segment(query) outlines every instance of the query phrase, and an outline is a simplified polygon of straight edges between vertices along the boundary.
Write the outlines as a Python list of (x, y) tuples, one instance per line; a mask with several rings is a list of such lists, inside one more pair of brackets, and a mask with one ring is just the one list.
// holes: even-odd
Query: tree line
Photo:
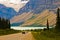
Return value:
[(10, 20), (6, 19), (0, 17), (0, 29), (10, 29)]

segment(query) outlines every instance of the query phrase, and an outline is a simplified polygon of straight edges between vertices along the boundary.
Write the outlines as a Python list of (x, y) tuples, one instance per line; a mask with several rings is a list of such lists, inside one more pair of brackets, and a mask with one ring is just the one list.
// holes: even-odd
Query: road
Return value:
[(21, 33), (13, 34), (2, 36), (0, 36), (0, 40), (35, 40), (31, 33), (32, 32), (28, 32), (24, 34)]

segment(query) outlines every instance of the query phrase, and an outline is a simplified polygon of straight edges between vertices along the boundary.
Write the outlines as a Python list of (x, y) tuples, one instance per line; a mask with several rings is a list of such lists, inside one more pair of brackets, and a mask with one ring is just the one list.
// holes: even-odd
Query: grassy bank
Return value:
[(17, 33), (21, 32), (21, 31), (9, 29), (4, 29), (6, 30), (0, 29), (0, 36), (5, 35)]
[(56, 33), (50, 30), (48, 31), (49, 30), (45, 31), (39, 31), (41, 32), (37, 31), (39, 32), (35, 31), (37, 32), (32, 32), (33, 35), (36, 40), (60, 40), (60, 33)]

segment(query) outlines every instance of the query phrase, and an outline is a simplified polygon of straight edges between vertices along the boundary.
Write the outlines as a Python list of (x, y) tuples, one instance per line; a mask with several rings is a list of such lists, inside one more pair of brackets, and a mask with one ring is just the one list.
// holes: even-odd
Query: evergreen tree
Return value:
[(10, 20), (4, 19), (5, 18), (0, 18), (0, 29), (10, 29)]
[(0, 28), (2, 28), (2, 27), (1, 24), (2, 26), (1, 21), (1, 17), (0, 19)]
[(5, 24), (7, 30), (8, 27), (8, 20), (6, 18)]
[(60, 31), (60, 9), (58, 7), (57, 11), (57, 15), (56, 24), (55, 29), (58, 31)]
[(8, 20), (8, 28), (10, 28), (10, 20)]
[(47, 18), (47, 28), (49, 31), (49, 23)]
[(2, 29), (5, 29), (5, 19), (3, 18), (2, 17), (1, 24)]

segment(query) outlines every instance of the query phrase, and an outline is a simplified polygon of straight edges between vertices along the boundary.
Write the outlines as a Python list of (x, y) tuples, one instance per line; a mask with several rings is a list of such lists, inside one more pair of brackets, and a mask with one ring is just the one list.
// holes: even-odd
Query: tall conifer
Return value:
[(57, 12), (56, 24), (55, 29), (58, 31), (60, 31), (60, 9), (58, 7)]

